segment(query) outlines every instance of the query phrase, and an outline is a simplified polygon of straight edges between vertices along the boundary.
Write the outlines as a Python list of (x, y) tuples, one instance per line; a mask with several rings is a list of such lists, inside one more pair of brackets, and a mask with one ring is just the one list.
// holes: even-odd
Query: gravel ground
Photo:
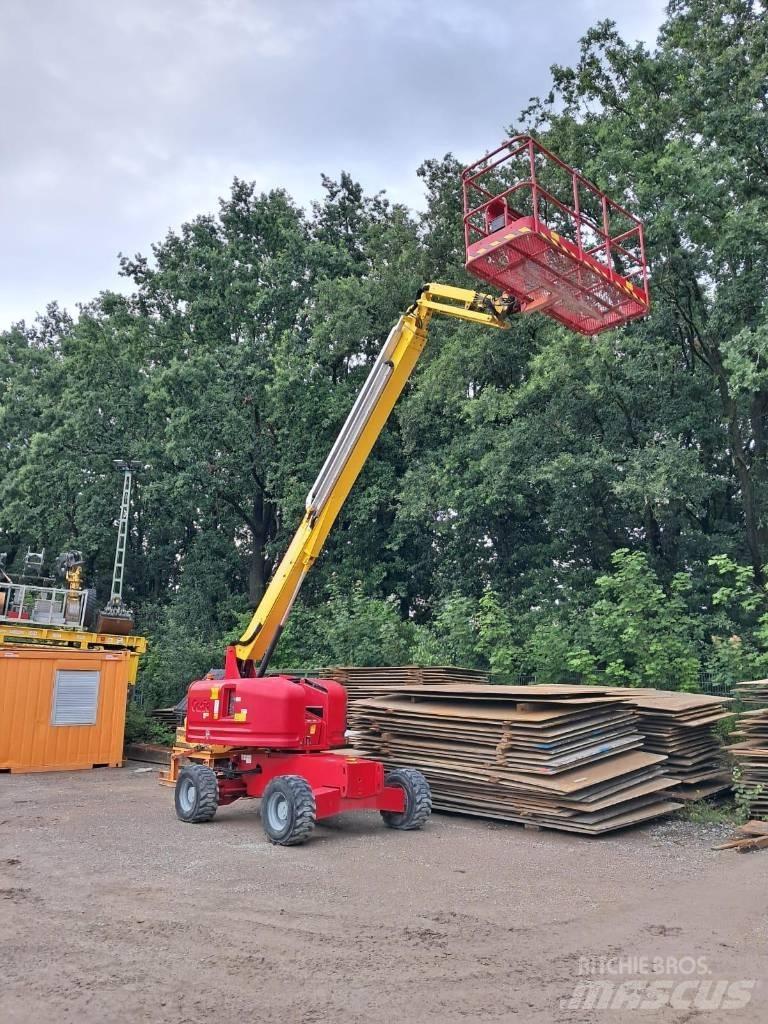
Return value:
[[(323, 1022), (336, 1019), (351, 1024), (486, 1022), (700, 1021), (749, 1022), (768, 1019), (766, 964), (768, 850), (747, 855), (710, 850), (728, 829), (671, 821), (597, 840), (439, 815), (420, 834), (384, 830), (376, 814), (364, 813), (330, 820), (305, 847), (276, 849), (263, 839), (256, 802), (245, 801), (223, 810), (212, 824), (191, 827), (176, 820), (170, 791), (134, 765), (121, 770), (0, 777), (0, 952), (3, 968), (0, 1002), (1, 1024), (32, 1022), (222, 1024)], [(666, 984), (663, 996), (644, 996), (667, 1004), (649, 1013), (632, 1008), (628, 979)], [(596, 980), (613, 1009), (589, 1008)], [(722, 997), (715, 982), (755, 982)], [(723, 1004), (717, 1009), (702, 1009), (705, 999)]]

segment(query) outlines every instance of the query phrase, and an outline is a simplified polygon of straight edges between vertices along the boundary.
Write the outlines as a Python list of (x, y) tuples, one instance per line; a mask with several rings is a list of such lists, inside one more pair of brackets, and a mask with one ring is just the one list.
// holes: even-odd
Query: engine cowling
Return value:
[(207, 678), (193, 683), (188, 690), (186, 740), (192, 743), (283, 750), (322, 750), (345, 745), (347, 699), (344, 687), (332, 680), (281, 675), (274, 676), (219, 679)]

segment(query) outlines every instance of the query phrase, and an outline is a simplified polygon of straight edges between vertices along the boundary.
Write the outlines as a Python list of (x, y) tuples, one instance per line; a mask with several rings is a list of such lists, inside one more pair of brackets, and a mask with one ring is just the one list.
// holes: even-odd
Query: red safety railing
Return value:
[(525, 301), (545, 297), (547, 304), (542, 311), (583, 334), (595, 334), (647, 313), (649, 307), (647, 266), (642, 222), (573, 168), (563, 162), (531, 136), (521, 135), (508, 141), (462, 172), (467, 269), (476, 275)]

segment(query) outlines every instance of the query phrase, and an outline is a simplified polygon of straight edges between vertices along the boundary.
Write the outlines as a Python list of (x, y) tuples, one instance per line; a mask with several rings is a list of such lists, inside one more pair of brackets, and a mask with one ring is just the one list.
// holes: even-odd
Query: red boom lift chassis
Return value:
[(335, 681), (287, 676), (243, 676), (233, 648), (228, 648), (224, 678), (210, 676), (189, 686), (183, 747), (174, 750), (175, 759), (191, 762), (179, 767), (174, 761), (167, 780), (176, 782), (175, 803), (178, 818), (195, 824), (212, 820), (218, 808), (243, 797), (261, 798), (262, 823), (269, 840), (278, 845), (297, 845), (310, 837), (316, 821), (348, 810), (377, 809), (388, 827), (409, 830), (421, 828), (431, 813), (431, 794), (422, 774), (412, 769), (397, 769), (386, 774), (380, 762), (330, 751), (345, 744), (347, 702), (345, 688)]

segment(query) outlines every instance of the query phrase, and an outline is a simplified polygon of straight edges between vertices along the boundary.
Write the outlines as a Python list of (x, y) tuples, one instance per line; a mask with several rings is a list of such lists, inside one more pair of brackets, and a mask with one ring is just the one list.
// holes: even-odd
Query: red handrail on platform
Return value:
[[(649, 306), (647, 269), (642, 222), (528, 134), (512, 138), (462, 172), (467, 270), (525, 302), (545, 298), (543, 312), (573, 329), (589, 336), (647, 314)], [(558, 197), (547, 178), (559, 175), (568, 189)], [(587, 212), (582, 196), (586, 193), (594, 209), (594, 216)], [(551, 224), (553, 212), (558, 222)]]

